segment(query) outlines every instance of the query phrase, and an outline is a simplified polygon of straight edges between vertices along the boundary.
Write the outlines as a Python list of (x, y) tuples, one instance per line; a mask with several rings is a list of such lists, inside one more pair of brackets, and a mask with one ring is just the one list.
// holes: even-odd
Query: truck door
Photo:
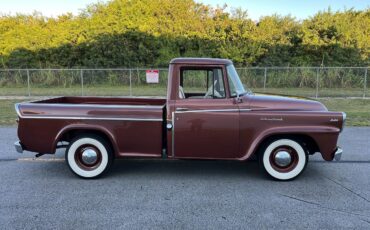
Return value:
[(172, 154), (174, 158), (198, 158), (221, 159), (230, 159), (238, 157), (239, 143), (239, 109), (233, 98), (229, 98), (226, 85), (225, 87), (226, 74), (223, 66), (208, 66), (196, 67), (187, 66), (179, 68), (179, 91), (177, 100), (175, 102), (175, 109), (172, 114), (173, 123)]

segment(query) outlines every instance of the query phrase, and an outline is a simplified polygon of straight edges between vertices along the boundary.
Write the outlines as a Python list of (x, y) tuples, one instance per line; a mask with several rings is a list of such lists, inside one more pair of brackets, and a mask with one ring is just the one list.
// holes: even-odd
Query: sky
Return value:
[[(256, 21), (262, 16), (271, 15), (275, 13), (282, 15), (290, 15), (299, 19), (304, 19), (313, 15), (320, 10), (326, 10), (329, 6), (334, 11), (352, 8), (357, 9), (364, 9), (370, 6), (370, 0), (197, 0), (195, 1), (200, 2), (214, 6), (223, 6), (226, 1), (229, 8), (234, 7), (232, 8), (240, 7), (248, 12), (249, 17)], [(0, 13), (14, 15), (16, 12), (30, 14), (34, 11), (40, 11), (44, 16), (54, 17), (63, 13), (70, 12), (76, 14), (87, 5), (99, 1), (97, 0), (0, 0)], [(99, 0), (106, 3), (107, 0)]]
[(370, 0), (227, 0), (229, 1), (221, 0), (197, 0), (203, 3), (213, 5), (218, 5), (222, 6), (226, 1), (229, 8), (230, 7), (240, 7), (248, 12), (249, 17), (254, 20), (258, 20), (261, 16), (272, 15), (272, 14), (287, 15), (289, 14), (294, 17), (298, 19), (304, 19), (312, 16), (319, 11), (325, 10), (329, 7), (334, 11), (353, 8), (358, 10), (365, 9), (370, 6)]

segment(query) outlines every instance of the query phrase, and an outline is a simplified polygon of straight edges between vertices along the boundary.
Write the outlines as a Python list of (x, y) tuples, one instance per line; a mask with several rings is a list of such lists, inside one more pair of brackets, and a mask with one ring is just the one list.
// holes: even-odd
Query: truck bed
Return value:
[(166, 106), (166, 99), (138, 98), (88, 97), (58, 97), (55, 98), (25, 103), (16, 104), (16, 110), (18, 114), (19, 120), (18, 136), (25, 150), (42, 153), (54, 153), (56, 144), (61, 141), (68, 141), (66, 133), (70, 132), (71, 130), (98, 129), (112, 141), (116, 147), (115, 152), (116, 156), (137, 156), (160, 157), (162, 153), (163, 141), (163, 134)]
[(111, 105), (131, 105), (152, 106), (150, 105), (157, 106), (164, 106), (166, 103), (166, 99), (162, 98), (134, 98), (114, 97), (55, 97), (57, 98), (53, 98), (44, 100), (35, 101), (32, 103), (51, 104), (88, 104)]
[(164, 99), (138, 98), (124, 98), (102, 97), (59, 97), (55, 98), (25, 103), (16, 104), (16, 111), (21, 118), (34, 118), (38, 117), (43, 118), (67, 118), (78, 117), (84, 119), (112, 118), (123, 119), (149, 119), (162, 121), (166, 100)]

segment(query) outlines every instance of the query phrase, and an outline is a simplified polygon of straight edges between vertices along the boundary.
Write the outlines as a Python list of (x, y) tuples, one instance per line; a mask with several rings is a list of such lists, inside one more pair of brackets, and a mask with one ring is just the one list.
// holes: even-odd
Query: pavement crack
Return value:
[(302, 202), (318, 206), (320, 206), (320, 204), (314, 202), (308, 201), (295, 197), (283, 194), (279, 194), (282, 196), (292, 199)]
[(15, 161), (18, 159), (0, 159), (0, 162), (6, 162), (11, 161)]
[(370, 203), (370, 200), (358, 193), (354, 191), (340, 183), (335, 180), (332, 179), (328, 177), (324, 176), (327, 179), (341, 187), (346, 190), (358, 197), (364, 200), (369, 203)]
[(319, 203), (314, 203), (316, 202), (309, 201), (299, 198), (283, 194), (278, 194), (280, 195), (287, 198), (291, 199), (308, 204), (313, 205), (320, 209), (324, 209), (341, 213), (352, 215), (360, 217), (364, 217), (368, 218), (368, 216), (366, 215), (361, 214), (347, 211), (333, 208), (328, 207), (320, 205)]
[(370, 221), (369, 221), (365, 219), (360, 218), (361, 220), (369, 224), (370, 224)]

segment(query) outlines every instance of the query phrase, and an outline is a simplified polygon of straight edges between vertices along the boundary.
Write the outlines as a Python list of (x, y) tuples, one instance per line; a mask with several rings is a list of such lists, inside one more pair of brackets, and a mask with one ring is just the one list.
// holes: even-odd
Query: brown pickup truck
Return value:
[(337, 145), (338, 137), (343, 128), (346, 117), (345, 113), (328, 111), (321, 103), (311, 100), (269, 95), (255, 95), (243, 86), (231, 61), (223, 59), (197, 58), (178, 58), (171, 61), (169, 67), (168, 88), (167, 99), (146, 98), (94, 97), (61, 97), (27, 103), (16, 104), (15, 108), (18, 115), (18, 133), (19, 141), (14, 144), (18, 152), (25, 150), (38, 153), (36, 156), (55, 153), (57, 148), (66, 148), (66, 162), (74, 173), (83, 178), (94, 178), (106, 172), (115, 158), (130, 158), (128, 157), (175, 159), (216, 159), (244, 161), (257, 154), (262, 169), (273, 178), (280, 180), (288, 180), (297, 177), (305, 168), (309, 155), (319, 152), (326, 161), (340, 160), (342, 150)]

